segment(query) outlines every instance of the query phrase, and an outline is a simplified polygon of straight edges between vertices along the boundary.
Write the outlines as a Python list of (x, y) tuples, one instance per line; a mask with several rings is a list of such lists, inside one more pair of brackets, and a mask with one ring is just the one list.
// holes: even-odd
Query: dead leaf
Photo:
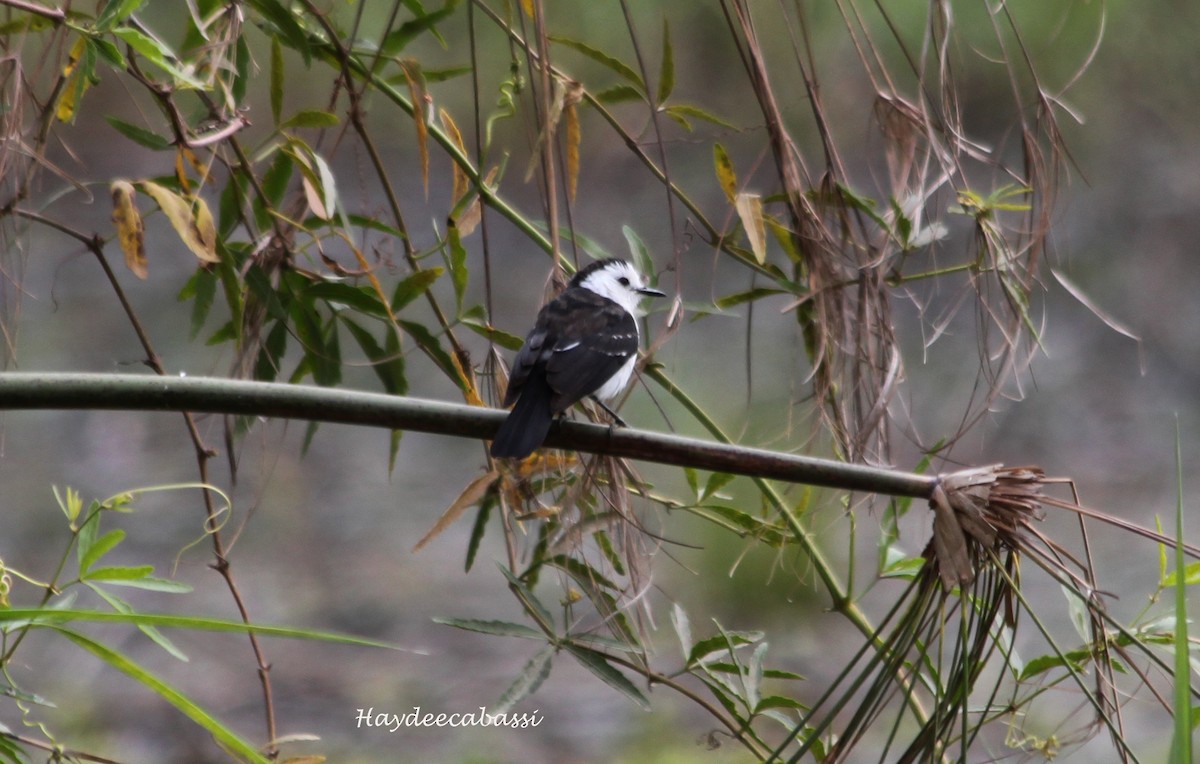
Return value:
[(469, 508), (477, 504), (485, 495), (489, 489), (500, 477), (500, 472), (492, 470), (474, 480), (465, 488), (451, 505), (442, 514), (431, 529), (422, 537), (412, 549), (413, 553), (417, 552), (456, 521)]
[(140, 279), (144, 280), (148, 278), (148, 264), (145, 252), (144, 225), (135, 202), (135, 188), (128, 180), (117, 180), (110, 185), (113, 207), (112, 219), (116, 227), (119, 243), (124, 253), (126, 266)]
[[(457, 162), (452, 162), (453, 182), (451, 199), (453, 205), (457, 205), (469, 188), (469, 180), (465, 172)], [(447, 110), (443, 108), (439, 110), (440, 119), (447, 134), (462, 154), (466, 157), (467, 151), (461, 133)]]
[(189, 200), (173, 191), (151, 181), (142, 181), (141, 186), (159, 205), (186, 246), (203, 262), (214, 263), (220, 262), (215, 247), (215, 231), (212, 227), (212, 216), (202, 199), (198, 200), (198, 207), (202, 210), (201, 215), (208, 230), (201, 232), (196, 214)]
[(737, 193), (735, 206), (747, 235), (751, 249), (758, 263), (763, 264), (766, 258), (766, 235), (762, 201), (760, 195), (746, 192)]
[(577, 106), (582, 97), (583, 88), (580, 83), (573, 81), (568, 81), (563, 116), (565, 131), (566, 151), (567, 189), (568, 200), (574, 203), (580, 169), (581, 129)]
[(426, 107), (431, 101), (426, 90), (423, 76), (420, 70), (420, 64), (413, 59), (403, 59), (400, 65), (409, 87), (418, 147), (422, 170), (422, 177), (426, 194), (428, 195), (429, 168), (428, 135), (428, 128), (426, 122)]

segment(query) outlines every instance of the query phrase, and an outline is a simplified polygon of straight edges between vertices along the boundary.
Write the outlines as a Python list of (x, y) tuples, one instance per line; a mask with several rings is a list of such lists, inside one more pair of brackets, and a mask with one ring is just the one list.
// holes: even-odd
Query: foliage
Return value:
[[(631, 198), (620, 229), (634, 263), (674, 285), (677, 296), (651, 341), (640, 376), (684, 430), (832, 455), (851, 464), (889, 463), (905, 374), (893, 303), (908, 298), (930, 313), (935, 338), (965, 305), (977, 317), (979, 389), (957, 431), (923, 445), (919, 474), (937, 465), (998, 396), (1011, 394), (1039, 343), (1037, 287), (1065, 157), (1058, 94), (1026, 52), (1030, 32), (1053, 27), (983, 4), (952, 17), (948, 3), (929, 3), (926, 17), (855, 2), (840, 20), (811, 8), (717, 0), (715, 23), (669, 7), (649, 13), (623, 1), (595, 36), (570, 24), (570, 13), (539, 1), (458, 3), (193, 0), (168, 11), (140, 0), (99, 1), (94, 12), (0, 0), (6, 14), (1, 219), (12, 239), (51, 230), (97, 259), (154, 372), (169, 374), (108, 260), (118, 249), (133, 277), (180, 296), (194, 339), (223, 351), (233, 377), (340, 387), (352, 366), (366, 362), (383, 392), (405, 396), (421, 374), (436, 376), (440, 393), (479, 407), (501, 398), (504, 351), (520, 346), (520, 325), (505, 326), (493, 312), (499, 273), (518, 273), (517, 254), (496, 252), (493, 225), (511, 226), (560, 283), (589, 256), (605, 256), (601, 232), (577, 228), (575, 218), (614, 190)], [(964, 486), (950, 514), (980, 509), (991, 524), (975, 534), (937, 523), (931, 549), (916, 554), (899, 540), (912, 498), (894, 497), (884, 511), (875, 571), (855, 573), (858, 502), (835, 502), (841, 537), (810, 521), (823, 497), (792, 493), (774, 482), (683, 470), (658, 486), (618, 459), (543, 452), (519, 464), (486, 464), (417, 546), (474, 513), (463, 565), (473, 568), (485, 536), (501, 536), (506, 558), (498, 567), (519, 614), (501, 621), (448, 613), (446, 626), (531, 643), (530, 660), (498, 702), (505, 711), (534, 694), (564, 659), (640, 707), (654, 708), (647, 686), (664, 685), (711, 716), (713, 725), (761, 760), (838, 759), (859, 744), (915, 760), (966, 760), (978, 745), (1054, 754), (1065, 741), (1023, 732), (1022, 716), (1053, 689), (1072, 686), (1122, 759), (1134, 758), (1124, 739), (1118, 699), (1172, 673), (1155, 650), (1182, 650), (1187, 631), (1145, 612), (1125, 626), (1107, 616), (1091, 559), (1019, 522), (992, 535), (1018, 498), (994, 489), (1009, 473)], [(244, 622), (144, 613), (111, 591), (114, 585), (183, 595), (183, 588), (146, 567), (104, 563), (126, 532), (100, 529), (102, 516), (130, 509), (131, 494), (87, 505), (71, 490), (59, 496), (70, 534), (57, 569), (45, 580), (3, 567), (3, 667), (23, 641), (56, 635), (144, 685), (204, 729), (235, 759), (280, 756), (268, 662), (259, 635), (354, 641), (304, 629), (267, 628), (254, 622), (238, 591), (221, 529), (232, 508), (215, 502), (207, 467), (215, 453), (186, 414), (201, 484), (207, 542)], [(654, 510), (699, 521), (756, 551), (804, 561), (822, 596), (862, 641), (855, 660), (824, 689), (769, 661), (781, 639), (657, 602), (651, 563), (667, 545), (653, 527)], [(702, 394), (654, 358), (672, 334), (739, 315), (795, 346), (787, 373), (806, 382), (784, 424), (767, 434), (726, 431)], [(181, 654), (161, 628), (245, 630), (254, 648), (268, 725), (261, 745), (252, 744), (175, 688), (84, 630), (87, 622), (110, 619), (135, 627), (173, 656)], [(127, 177), (77, 180), (53, 158), (53, 147), (91, 133), (132, 153)], [(637, 186), (654, 186), (670, 233), (671, 254), (648, 244), (652, 222), (634, 215), (647, 196), (587, 180), (617, 150)], [(851, 159), (848, 115), (827, 101), (828, 58), (858, 86), (853, 99), (880, 134), (874, 155)], [(1001, 60), (1013, 92), (992, 94), (986, 136), (974, 137), (961, 102), (973, 65)], [(1055, 614), (1076, 626), (1077, 643), (1063, 646), (1024, 597), (1020, 558), (1067, 591)], [(42, 699), (8, 679), (12, 701), (45, 741), (0, 730), (0, 757), (16, 761), (27, 747), (61, 745), (30, 711)], [(112, 229), (81, 228), (72, 214), (100, 186), (113, 198)], [(712, 47), (693, 41), (719, 35), (726, 88), (694, 89)], [(1020, 614), (1042, 634), (1044, 654), (1023, 658), (1013, 646)], [(668, 608), (681, 656), (666, 658), (649, 625)], [(1083, 519), (1105, 519), (1069, 500), (1037, 495), (1024, 510), (1058, 509)], [(703, 250), (712, 253), (711, 300), (683, 302), (683, 288), (704, 278)], [(185, 279), (150, 245), (167, 237), (189, 258)], [(951, 576), (940, 548), (954, 532), (969, 567)], [(98, 597), (112, 612), (73, 607), (76, 589)], [(230, 445), (256, 426), (246, 417), (227, 426)], [(867, 603), (883, 588), (895, 606), (877, 613)], [(536, 179), (537, 202), (525, 200), (525, 183)], [(403, 436), (389, 442), (393, 464)]]

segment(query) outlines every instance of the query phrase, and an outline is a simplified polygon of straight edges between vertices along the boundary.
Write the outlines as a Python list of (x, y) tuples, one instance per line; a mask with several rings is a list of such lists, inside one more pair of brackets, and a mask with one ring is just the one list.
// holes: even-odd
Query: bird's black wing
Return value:
[(572, 288), (565, 291), (546, 307), (564, 316), (545, 364), (546, 379), (553, 394), (551, 405), (554, 411), (562, 411), (599, 389), (637, 353), (639, 342), (635, 318), (618, 304), (587, 289)]

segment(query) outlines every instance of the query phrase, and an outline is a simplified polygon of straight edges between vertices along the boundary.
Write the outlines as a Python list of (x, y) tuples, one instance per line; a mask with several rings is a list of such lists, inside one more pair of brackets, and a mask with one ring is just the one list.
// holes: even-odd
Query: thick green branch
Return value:
[[(408, 430), (490, 440), (506, 415), (504, 411), (436, 401), (338, 389), (213, 378), (169, 377), (124, 374), (50, 373), (0, 373), (0, 409), (68, 409), (202, 412), (298, 419)], [(559, 420), (552, 427), (546, 441), (547, 446), (742, 475), (858, 491), (927, 498), (935, 487), (935, 477), (633, 429)]]

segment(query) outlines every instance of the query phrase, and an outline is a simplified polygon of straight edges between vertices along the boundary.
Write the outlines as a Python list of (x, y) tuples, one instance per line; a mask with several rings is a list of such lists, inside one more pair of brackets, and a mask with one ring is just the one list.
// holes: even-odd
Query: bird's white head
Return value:
[(580, 270), (572, 279), (569, 286), (585, 288), (617, 303), (630, 313), (636, 316), (641, 315), (640, 300), (646, 296), (666, 296), (661, 291), (648, 287), (645, 277), (637, 271), (631, 263), (616, 259), (607, 259), (597, 261)]

